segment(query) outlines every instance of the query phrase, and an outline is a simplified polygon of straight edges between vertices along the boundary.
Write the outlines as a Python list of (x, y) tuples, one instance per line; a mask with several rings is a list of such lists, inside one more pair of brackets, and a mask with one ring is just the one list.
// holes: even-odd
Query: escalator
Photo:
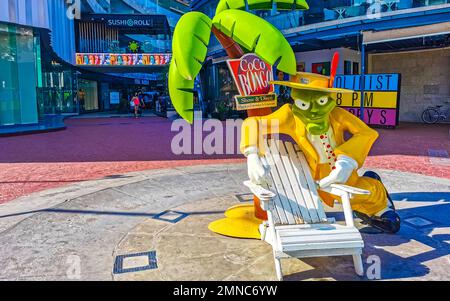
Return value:
[(92, 13), (102, 14), (107, 13), (109, 12), (110, 6), (110, 0), (82, 0), (82, 3), (81, 1), (83, 11), (88, 11)]
[(162, 14), (166, 16), (168, 20), (170, 27), (173, 29), (180, 18), (182, 14), (186, 12), (179, 9), (179, 7), (175, 7), (172, 3), (177, 3), (173, 1), (139, 0), (123, 0), (124, 4), (125, 3), (137, 11), (144, 14)]

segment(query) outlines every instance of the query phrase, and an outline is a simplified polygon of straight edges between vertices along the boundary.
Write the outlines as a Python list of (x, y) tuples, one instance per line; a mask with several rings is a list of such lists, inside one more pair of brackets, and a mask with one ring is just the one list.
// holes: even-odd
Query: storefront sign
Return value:
[(273, 107), (277, 106), (277, 99), (276, 94), (272, 93), (274, 94), (259, 95), (253, 96), (236, 96), (236, 109), (239, 110), (245, 110), (258, 108)]
[[(400, 74), (369, 74), (365, 76), (364, 101), (364, 120), (367, 124), (392, 127), (398, 126), (399, 101), (400, 93)], [(354, 94), (343, 94), (339, 93), (335, 94), (337, 105), (347, 110), (353, 114), (359, 117), (361, 110), (361, 95), (362, 81), (360, 75), (338, 75), (335, 80), (334, 87), (354, 90)]]
[(153, 24), (152, 20), (146, 20), (128, 19), (111, 19), (106, 21), (108, 26), (119, 27), (151, 27), (154, 25)]
[(169, 65), (171, 58), (171, 54), (123, 54), (101, 53), (76, 53), (76, 64), (80, 66), (158, 66)]
[(254, 54), (246, 54), (242, 58), (227, 61), (228, 65), (238, 89), (240, 95), (236, 97), (236, 104), (237, 110), (244, 110), (277, 106), (277, 98), (274, 92), (274, 86), (270, 82), (274, 80), (273, 75), (272, 66), (266, 63)]
[(151, 15), (135, 15), (113, 14), (98, 14), (94, 15), (89, 15), (82, 19), (91, 21), (104, 22), (105, 25), (109, 27), (122, 28), (153, 28), (159, 20), (159, 16)]

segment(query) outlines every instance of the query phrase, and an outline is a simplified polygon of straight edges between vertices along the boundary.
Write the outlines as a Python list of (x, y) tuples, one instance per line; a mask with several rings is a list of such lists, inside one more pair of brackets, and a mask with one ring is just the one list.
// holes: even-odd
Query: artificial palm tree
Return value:
[(254, 53), (267, 63), (272, 65), (276, 65), (279, 70), (292, 75), (296, 74), (296, 62), (295, 55), (289, 43), (278, 29), (265, 20), (245, 10), (271, 10), (275, 1), (279, 10), (306, 9), (310, 8), (305, 0), (220, 0), (217, 7), (215, 16), (212, 20), (204, 14), (199, 12), (190, 12), (182, 16), (175, 29), (173, 37), (173, 58), (170, 65), (169, 76), (169, 92), (174, 106), (180, 116), (189, 122), (193, 123), (193, 97), (194, 81), (201, 69), (206, 57), (211, 33), (212, 31), (226, 51), (230, 58), (238, 58), (247, 53)]

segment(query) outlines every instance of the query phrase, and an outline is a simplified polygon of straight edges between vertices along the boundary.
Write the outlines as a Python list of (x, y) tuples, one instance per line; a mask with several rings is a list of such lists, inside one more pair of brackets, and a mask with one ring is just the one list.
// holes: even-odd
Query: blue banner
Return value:
[[(380, 92), (397, 91), (399, 90), (399, 74), (366, 74), (365, 77), (365, 91), (376, 91)], [(356, 91), (361, 91), (362, 86), (361, 75), (337, 75), (335, 79), (334, 86), (336, 88), (341, 88), (348, 89)]]

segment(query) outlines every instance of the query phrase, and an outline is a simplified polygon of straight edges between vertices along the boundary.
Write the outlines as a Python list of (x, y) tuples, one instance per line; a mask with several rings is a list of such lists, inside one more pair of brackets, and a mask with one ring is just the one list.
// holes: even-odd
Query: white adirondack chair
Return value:
[(334, 184), (325, 191), (341, 197), (346, 225), (337, 224), (334, 219), (326, 217), (322, 202), (318, 194), (317, 185), (314, 181), (304, 154), (290, 142), (283, 142), (279, 140), (266, 140), (266, 146), (265, 159), (270, 167), (271, 187), (264, 187), (256, 185), (248, 181), (244, 183), (261, 201), (262, 209), (268, 212), (268, 221), (261, 225), (261, 234), (263, 239), (272, 245), (277, 276), (279, 280), (283, 279), (281, 264), (281, 258), (293, 257), (298, 258), (328, 256), (352, 255), (356, 273), (361, 276), (363, 275), (363, 265), (361, 255), (364, 244), (360, 233), (354, 225), (352, 210), (350, 204), (350, 199), (355, 195), (368, 195), (369, 191), (338, 184)]

